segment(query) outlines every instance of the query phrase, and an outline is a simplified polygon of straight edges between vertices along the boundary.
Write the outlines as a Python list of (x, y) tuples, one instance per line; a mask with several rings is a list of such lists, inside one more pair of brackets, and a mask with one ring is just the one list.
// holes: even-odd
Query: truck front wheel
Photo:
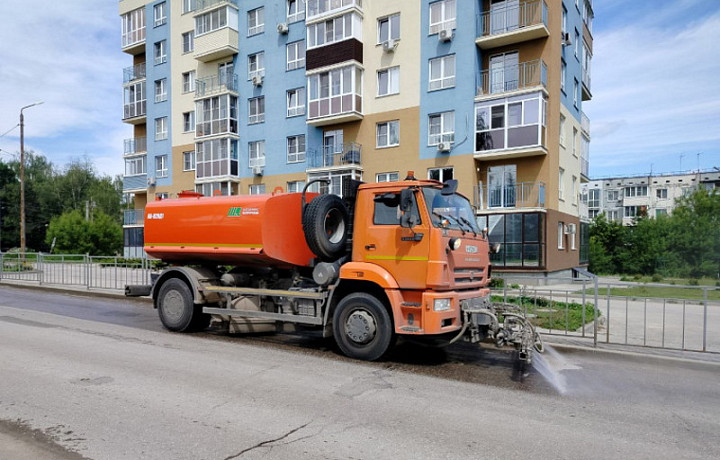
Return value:
[(177, 278), (173, 278), (166, 281), (160, 288), (157, 300), (158, 312), (162, 325), (170, 331), (181, 332), (204, 329), (209, 323), (209, 315), (202, 314), (202, 305), (194, 306), (192, 293), (186, 283)]
[(393, 336), (392, 320), (386, 308), (376, 297), (365, 293), (354, 293), (344, 298), (338, 303), (333, 316), (333, 331), (336, 342), (343, 353), (352, 358), (373, 361), (378, 359), (389, 349)]

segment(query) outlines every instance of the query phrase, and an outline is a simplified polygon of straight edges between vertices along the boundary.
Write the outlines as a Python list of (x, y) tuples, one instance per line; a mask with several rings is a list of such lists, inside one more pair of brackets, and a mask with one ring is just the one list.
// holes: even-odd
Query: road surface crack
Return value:
[(279, 437), (269, 440), (261, 442), (251, 447), (245, 449), (236, 454), (227, 457), (223, 460), (231, 460), (239, 457), (248, 452), (259, 448), (264, 447), (276, 442), (287, 438), (293, 434), (304, 428), (308, 426), (312, 422), (308, 422), (304, 424), (289, 431), (283, 435)]

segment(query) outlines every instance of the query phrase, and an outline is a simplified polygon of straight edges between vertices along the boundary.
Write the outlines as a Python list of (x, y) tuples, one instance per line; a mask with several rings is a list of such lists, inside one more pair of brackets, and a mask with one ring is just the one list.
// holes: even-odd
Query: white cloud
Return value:
[(700, 150), (709, 162), (715, 154), (715, 163), (720, 157), (720, 97), (717, 90), (720, 71), (720, 12), (699, 19), (679, 10), (694, 1), (685, 1), (678, 5), (669, 5), (663, 8), (647, 8), (642, 21), (626, 24), (617, 29), (596, 33), (592, 67), (592, 84), (593, 100), (584, 107), (592, 121), (591, 169), (605, 171), (612, 166), (631, 166), (641, 172), (649, 170), (650, 163), (656, 161), (655, 170), (677, 166), (673, 159), (683, 153), (694, 156)]

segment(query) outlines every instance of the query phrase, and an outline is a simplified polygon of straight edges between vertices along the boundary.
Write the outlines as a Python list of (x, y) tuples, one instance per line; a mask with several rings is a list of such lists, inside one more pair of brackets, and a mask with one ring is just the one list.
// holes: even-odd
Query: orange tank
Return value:
[[(315, 256), (307, 245), (303, 231), (300, 193), (289, 194), (204, 197), (194, 196), (149, 202), (145, 209), (144, 248), (148, 255), (172, 263), (201, 263), (208, 262), (241, 266), (259, 265), (286, 268), (294, 266), (309, 266)], [(316, 194), (307, 194), (306, 201), (310, 202)]]

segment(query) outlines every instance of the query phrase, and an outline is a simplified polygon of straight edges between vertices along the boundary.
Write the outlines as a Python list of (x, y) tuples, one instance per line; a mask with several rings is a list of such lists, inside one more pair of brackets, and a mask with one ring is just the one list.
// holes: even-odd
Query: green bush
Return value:
[(663, 280), (663, 277), (659, 274), (653, 274), (651, 279), (652, 279), (653, 282), (659, 282)]
[(692, 278), (688, 280), (688, 284), (692, 286), (698, 286), (699, 284), (699, 280), (695, 278)]
[(503, 288), (505, 285), (504, 279), (500, 278), (491, 278), (489, 285), (490, 288)]

